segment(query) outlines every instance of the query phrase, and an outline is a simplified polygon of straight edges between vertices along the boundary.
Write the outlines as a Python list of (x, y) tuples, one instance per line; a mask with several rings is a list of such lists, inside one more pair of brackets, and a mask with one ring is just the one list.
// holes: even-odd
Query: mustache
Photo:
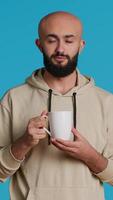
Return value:
[(53, 58), (57, 56), (67, 57), (65, 58), (69, 59), (71, 58), (69, 56), (64, 54), (61, 52), (57, 52), (57, 53), (52, 55), (51, 58)]

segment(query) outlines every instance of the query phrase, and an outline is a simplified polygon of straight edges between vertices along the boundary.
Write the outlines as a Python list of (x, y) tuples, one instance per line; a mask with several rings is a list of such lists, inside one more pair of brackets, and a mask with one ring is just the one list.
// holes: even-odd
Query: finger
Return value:
[(43, 115), (47, 115), (49, 113), (45, 110), (41, 113), (41, 117)]
[(46, 136), (46, 134), (41, 135), (43, 134), (39, 135), (38, 136), (39, 140), (45, 138)]
[(42, 129), (45, 125), (45, 121), (39, 121), (41, 122), (34, 123), (34, 127), (37, 128)]
[(72, 153), (73, 152), (73, 148), (64, 146), (63, 144), (57, 142), (56, 140), (52, 139), (52, 144), (58, 148), (59, 149), (63, 151)]
[(45, 121), (45, 120), (47, 117), (47, 115), (43, 115), (41, 116), (42, 115), (35, 117), (31, 119), (30, 120), (29, 122), (30, 124), (36, 122), (36, 123), (41, 121)]
[(41, 114), (41, 118), (44, 117), (42, 118), (47, 118), (48, 116), (48, 112), (47, 111), (43, 111)]
[(77, 129), (73, 128), (71, 129), (73, 130), (71, 130), (74, 136), (76, 136), (76, 138), (82, 138), (82, 136), (78, 131)]
[(34, 121), (29, 124), (29, 128), (43, 128), (45, 124), (44, 122), (40, 121)]
[(43, 115), (43, 116), (38, 117), (31, 121), (32, 124), (33, 122), (34, 126), (36, 124), (41, 126), (42, 123), (42, 126), (45, 126), (47, 122), (48, 117)]
[(35, 135), (31, 135), (33, 136), (31, 137), (33, 141), (40, 141), (38, 140), (43, 139), (47, 136), (43, 134), (39, 135), (33, 134)]
[(72, 141), (60, 139), (56, 139), (56, 142), (61, 144), (65, 146), (66, 147), (74, 148), (75, 146), (75, 141)]
[(43, 134), (46, 135), (46, 133), (44, 129), (42, 127), (41, 129), (37, 128), (36, 131), (37, 129), (37, 134), (39, 135)]
[(46, 135), (46, 131), (45, 133), (44, 129), (34, 128), (36, 127), (33, 127), (29, 128), (29, 134), (34, 135)]

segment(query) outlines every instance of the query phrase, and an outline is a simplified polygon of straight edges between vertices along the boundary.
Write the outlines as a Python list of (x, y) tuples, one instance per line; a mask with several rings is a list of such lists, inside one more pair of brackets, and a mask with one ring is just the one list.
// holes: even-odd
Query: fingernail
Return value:
[(52, 140), (53, 142), (57, 140), (55, 138), (51, 138), (51, 142)]

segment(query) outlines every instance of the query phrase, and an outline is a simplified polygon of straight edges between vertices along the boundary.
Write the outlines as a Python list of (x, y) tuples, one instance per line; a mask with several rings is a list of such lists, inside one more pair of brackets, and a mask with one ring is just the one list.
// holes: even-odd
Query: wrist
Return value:
[(107, 167), (108, 161), (105, 157), (95, 150), (94, 151), (91, 155), (91, 157), (88, 157), (90, 158), (86, 160), (85, 163), (89, 168), (92, 172), (96, 174), (101, 172)]
[(14, 142), (11, 146), (11, 147), (10, 151), (13, 157), (17, 160), (24, 160), (25, 157), (27, 153), (31, 150), (32, 146), (30, 145), (29, 144), (27, 141), (26, 142), (24, 137), (22, 137), (20, 138)]

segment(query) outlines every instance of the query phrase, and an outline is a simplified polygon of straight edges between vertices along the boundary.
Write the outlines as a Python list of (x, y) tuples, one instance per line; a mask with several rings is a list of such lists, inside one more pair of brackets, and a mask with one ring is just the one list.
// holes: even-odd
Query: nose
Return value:
[(60, 53), (60, 54), (64, 53), (64, 47), (63, 42), (59, 41), (56, 48), (56, 53)]

